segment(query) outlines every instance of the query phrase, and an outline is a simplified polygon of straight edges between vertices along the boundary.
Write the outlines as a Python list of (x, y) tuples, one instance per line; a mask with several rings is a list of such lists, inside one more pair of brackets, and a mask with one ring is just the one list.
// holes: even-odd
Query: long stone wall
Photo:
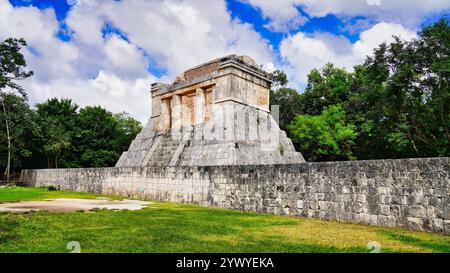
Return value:
[(360, 161), (288, 164), (283, 165), (227, 166), (186, 167), (156, 167), (24, 170), (20, 181), (30, 186), (55, 186), (63, 190), (83, 191), (173, 202), (192, 203), (208, 206), (324, 219), (362, 223), (381, 226), (396, 227), (450, 234), (450, 158), (412, 159)]

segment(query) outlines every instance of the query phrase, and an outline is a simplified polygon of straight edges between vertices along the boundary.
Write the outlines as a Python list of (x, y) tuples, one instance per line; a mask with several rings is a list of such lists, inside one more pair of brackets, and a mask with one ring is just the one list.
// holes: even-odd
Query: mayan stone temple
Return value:
[(230, 55), (197, 66), (185, 71), (172, 84), (156, 83), (151, 85), (152, 113), (146, 126), (131, 144), (128, 151), (124, 152), (115, 167), (179, 166), (249, 165), (260, 164), (280, 164), (304, 162), (303, 156), (297, 152), (284, 131), (280, 130), (269, 109), (269, 91), (272, 83), (267, 72), (263, 71), (250, 57)]

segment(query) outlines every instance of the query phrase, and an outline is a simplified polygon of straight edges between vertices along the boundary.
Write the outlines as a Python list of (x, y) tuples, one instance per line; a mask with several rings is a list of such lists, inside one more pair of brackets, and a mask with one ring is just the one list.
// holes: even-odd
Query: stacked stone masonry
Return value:
[(65, 190), (89, 192), (118, 195), (135, 198), (194, 204), (231, 209), (306, 217), (368, 224), (389, 227), (397, 227), (441, 233), (450, 234), (450, 158), (425, 158), (421, 159), (410, 159), (289, 164), (271, 165), (243, 165), (186, 167), (136, 167), (80, 169), (24, 170), (20, 181), (30, 186), (53, 186)]

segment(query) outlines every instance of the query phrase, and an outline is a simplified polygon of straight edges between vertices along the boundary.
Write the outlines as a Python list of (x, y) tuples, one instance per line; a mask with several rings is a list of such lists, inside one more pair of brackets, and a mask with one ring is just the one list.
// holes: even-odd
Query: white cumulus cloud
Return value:
[(320, 33), (308, 34), (300, 32), (288, 37), (281, 42), (280, 47), (280, 53), (284, 62), (283, 68), (288, 74), (293, 82), (294, 86), (305, 87), (307, 82), (307, 76), (311, 69), (323, 67), (327, 62), (331, 62), (337, 66), (352, 70), (354, 65), (362, 63), (367, 55), (371, 55), (373, 49), (383, 42), (389, 42), (393, 41), (392, 35), (398, 36), (405, 40), (409, 40), (416, 37), (415, 32), (407, 29), (400, 25), (390, 23), (382, 22), (375, 25), (371, 28), (361, 33), (358, 41), (352, 44), (346, 37), (333, 35), (328, 33)]
[[(255, 32), (252, 25), (243, 23), (232, 19), (223, 1), (214, 1), (207, 5), (200, 0), (181, 1), (177, 0), (157, 1), (131, 0), (120, 1), (82, 2), (73, 8), (67, 19), (68, 26), (75, 31), (75, 36), (82, 42), (96, 44), (102, 39), (101, 29), (105, 21), (124, 32), (132, 43), (144, 49), (157, 64), (167, 69), (170, 76), (174, 76), (187, 68), (220, 56), (234, 53), (251, 55), (260, 64), (271, 62), (273, 53), (267, 41), (263, 40), (259, 34)], [(85, 22), (90, 22), (88, 28)]]
[(298, 9), (300, 4), (295, 1), (277, 0), (278, 1), (256, 0), (240, 0), (241, 2), (249, 4), (258, 9), (262, 12), (263, 17), (269, 19), (269, 23), (266, 24), (265, 27), (271, 30), (278, 32), (286, 32), (304, 24), (308, 21), (308, 18), (302, 15)]
[(26, 83), (27, 90), (34, 90), (30, 94), (30, 100), (38, 102), (45, 98), (50, 98), (54, 97), (63, 98), (71, 98), (82, 107), (90, 105), (100, 105), (115, 113), (125, 111), (144, 123), (150, 115), (151, 108), (150, 105), (149, 83), (157, 80), (153, 76), (149, 76), (133, 80), (124, 79), (114, 74), (101, 70), (95, 78), (91, 79), (72, 79), (58, 78), (48, 82), (41, 82), (36, 78), (32, 78)]

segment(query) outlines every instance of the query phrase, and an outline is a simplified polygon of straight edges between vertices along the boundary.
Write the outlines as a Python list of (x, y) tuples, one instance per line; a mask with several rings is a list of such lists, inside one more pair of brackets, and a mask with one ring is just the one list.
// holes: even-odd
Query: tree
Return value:
[(289, 82), (287, 76), (284, 72), (280, 70), (276, 70), (270, 75), (273, 81), (272, 88), (270, 91), (270, 98), (269, 105), (279, 105), (279, 110), (278, 117), (279, 127), (286, 132), (290, 138), (290, 133), (288, 129), (289, 124), (295, 117), (299, 112), (301, 108), (301, 96), (297, 90), (287, 87)]
[(349, 96), (349, 84), (352, 74), (341, 68), (336, 68), (333, 64), (327, 63), (321, 70), (313, 69), (308, 75), (308, 83), (304, 93), (301, 95), (301, 107), (300, 112), (301, 114), (318, 115), (322, 112), (324, 108), (328, 106), (342, 103), (347, 101)]
[(271, 75), (272, 81), (273, 79), (272, 89), (276, 91), (277, 90), (280, 88), (285, 87), (286, 87), (289, 82), (287, 76), (283, 71), (279, 70), (275, 70)]
[(406, 41), (396, 38), (391, 44), (382, 44), (374, 50), (373, 56), (367, 58), (363, 66), (359, 67), (355, 73), (358, 83), (353, 101), (362, 106), (358, 109), (363, 115), (365, 121), (360, 125), (361, 133), (357, 146), (361, 149), (358, 153), (366, 153), (371, 158), (384, 158), (442, 156), (450, 156), (450, 88), (449, 83), (450, 71), (450, 28), (448, 20), (443, 19), (433, 25), (425, 27), (419, 34), (418, 40)]
[(333, 105), (325, 108), (321, 115), (298, 115), (289, 126), (294, 141), (298, 142), (302, 153), (308, 161), (352, 160), (357, 158), (352, 153), (352, 149), (357, 135), (356, 128), (353, 124), (346, 122), (346, 113), (340, 105)]
[(114, 166), (123, 151), (127, 149), (132, 141), (142, 128), (140, 122), (132, 118), (126, 113), (114, 114), (99, 106), (89, 106), (80, 109), (69, 99), (60, 99), (52, 98), (41, 104), (37, 104), (37, 108), (36, 112), (41, 134), (39, 138), (39, 152), (43, 154), (47, 160), (47, 167), (51, 168), (66, 167), (64, 168), (85, 167), (107, 167)]
[[(33, 75), (33, 71), (25, 71), (26, 63), (24, 57), (20, 52), (22, 47), (26, 46), (26, 43), (24, 39), (19, 39), (9, 38), (0, 43), (0, 92), (3, 93), (5, 88), (9, 88), (13, 91), (18, 91), (22, 96), (26, 97), (26, 94), (22, 87), (18, 85), (15, 81), (22, 80)], [(11, 138), (11, 130), (14, 130), (10, 126), (4, 101), (2, 98), (2, 107), (5, 118), (5, 126), (7, 137), (8, 148), (7, 159), (7, 163), (5, 171), (7, 182), (9, 182), (11, 164), (10, 166), (12, 149)]]
[(98, 106), (93, 107), (89, 106), (80, 110), (78, 116), (75, 131), (74, 145), (75, 153), (79, 155), (76, 161), (79, 166), (84, 167), (88, 166), (95, 167), (101, 167), (113, 165), (120, 155), (118, 151), (114, 147), (116, 129), (117, 127), (114, 119), (112, 113)]
[[(77, 114), (78, 106), (69, 99), (60, 99), (54, 98), (47, 101), (36, 105), (37, 108), (38, 122), (41, 129), (40, 146), (41, 152), (46, 156), (48, 168), (58, 168), (58, 162), (60, 158), (64, 160), (63, 153), (68, 151), (72, 144), (73, 134), (73, 128), (75, 127)], [(68, 166), (65, 163), (64, 166)]]
[(114, 145), (118, 151), (123, 151), (127, 150), (131, 143), (135, 138), (138, 133), (142, 130), (142, 126), (139, 121), (129, 116), (129, 114), (125, 112), (121, 112), (123, 113), (118, 113), (113, 115), (113, 119), (115, 120), (117, 133), (114, 135), (116, 136)]
[[(36, 116), (32, 109), (29, 106), (26, 99), (20, 95), (16, 95), (11, 93), (1, 93), (0, 98), (4, 103), (4, 105), (6, 110), (9, 126), (14, 129), (10, 131), (11, 151), (10, 167), (13, 174), (16, 168), (21, 168), (32, 155), (34, 147), (34, 141), (39, 134), (39, 129), (36, 123)], [(7, 166), (8, 143), (7, 134), (0, 134), (0, 166)], [(0, 130), (4, 132), (6, 123), (3, 121), (6, 119), (5, 112), (1, 111), (0, 114)]]
[(98, 106), (93, 107), (89, 106), (80, 110), (77, 119), (74, 136), (73, 154), (78, 156), (72, 159), (78, 167), (105, 167), (114, 166), (123, 151), (127, 149), (132, 141), (142, 128), (138, 121), (130, 117), (126, 113), (114, 114)]
[(301, 113), (302, 105), (302, 95), (294, 89), (288, 88), (281, 88), (276, 91), (270, 91), (270, 105), (279, 105), (279, 127), (283, 130), (287, 131), (289, 123), (295, 118), (295, 116)]

